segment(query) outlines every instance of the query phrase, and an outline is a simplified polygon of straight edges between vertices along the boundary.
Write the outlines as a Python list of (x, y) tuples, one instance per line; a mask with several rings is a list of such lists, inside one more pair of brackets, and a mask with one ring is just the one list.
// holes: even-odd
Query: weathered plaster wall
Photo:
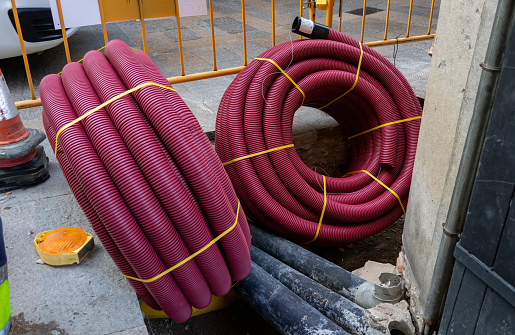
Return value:
[(407, 267), (406, 275), (416, 298), (420, 299), (416, 312), (421, 313), (428, 291), (442, 233), (442, 225), (445, 221), (473, 108), (481, 71), (480, 64), (484, 59), (497, 4), (497, 0), (442, 0), (440, 11), (432, 61), (427, 88), (421, 129), (403, 236), (403, 240)]

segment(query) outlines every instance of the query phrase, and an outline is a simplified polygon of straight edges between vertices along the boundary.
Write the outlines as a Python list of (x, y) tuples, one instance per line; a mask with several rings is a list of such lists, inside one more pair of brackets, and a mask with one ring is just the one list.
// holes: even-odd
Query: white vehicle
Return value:
[[(61, 30), (55, 30), (49, 3), (48, 0), (16, 0), (16, 6), (21, 26), (25, 47), (28, 54), (39, 52), (52, 48), (63, 42)], [(20, 44), (16, 28), (11, 4), (11, 0), (0, 0), (0, 59), (19, 56), (22, 55)], [(71, 28), (66, 30), (69, 38), (78, 28)]]

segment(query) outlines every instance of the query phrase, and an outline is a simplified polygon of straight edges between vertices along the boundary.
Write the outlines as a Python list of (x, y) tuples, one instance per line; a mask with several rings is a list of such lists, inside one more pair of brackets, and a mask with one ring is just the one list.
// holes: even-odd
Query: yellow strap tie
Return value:
[(250, 158), (264, 154), (282, 149), (289, 148), (294, 146), (294, 144), (290, 144), (288, 145), (277, 147), (263, 151), (257, 153), (251, 154), (234, 159), (223, 163), (223, 166), (225, 166), (238, 161), (248, 158)]
[(355, 80), (353, 84), (350, 89), (345, 92), (341, 95), (327, 104), (319, 108), (319, 110), (321, 110), (332, 104), (349, 93), (354, 89), (357, 84), (359, 77), (360, 69), (362, 62), (363, 54), (363, 50), (361, 42), (359, 42), (359, 44), (361, 52), (357, 69)]
[(418, 117), (414, 117), (396, 121), (391, 122), (380, 125), (362, 132), (349, 137), (348, 139), (352, 139), (356, 137), (360, 136), (373, 131), (389, 125), (397, 124), (406, 122), (414, 120), (420, 119), (423, 117), (421, 116), (416, 116)]
[(300, 92), (303, 96), (302, 106), (304, 104), (305, 98), (305, 94), (303, 91), (291, 77), (277, 64), (274, 60), (265, 58), (255, 58), (256, 60), (260, 60), (267, 61), (275, 65), (290, 81)]
[(90, 115), (94, 113), (115, 101), (142, 88), (148, 86), (156, 86), (173, 91), (176, 91), (172, 88), (153, 82), (146, 82), (124, 92), (112, 98), (93, 109), (69, 123), (60, 128), (56, 134), (55, 145), (55, 152), (56, 154), (59, 135), (66, 129), (81, 121)]
[(359, 170), (361, 171), (356, 171), (350, 172), (344, 175), (344, 177), (361, 172), (364, 172), (390, 192), (396, 197), (404, 213), (406, 212), (401, 200), (397, 193), (390, 188), (377, 178), (369, 172), (366, 170)]
[[(104, 46), (99, 49), (96, 50), (99, 51), (100, 51), (104, 49), (106, 47)], [(82, 62), (84, 58), (83, 58), (78, 61), (77, 62), (77, 63), (81, 63)], [(134, 50), (133, 47), (132, 49)]]
[(149, 279), (141, 279), (125, 275), (124, 276), (129, 279), (135, 280), (140, 282), (147, 283), (152, 282), (159, 279), (169, 273), (186, 263), (205, 251), (214, 244), (234, 229), (237, 225), (239, 216), (240, 206), (240, 202), (238, 199), (238, 205), (236, 214), (236, 218), (234, 224), (225, 231), (202, 248), (188, 257), (182, 261), (175, 265), (158, 275)]
[(327, 204), (327, 200), (326, 183), (326, 178), (323, 174), (322, 176), (323, 177), (324, 195), (324, 203), (319, 222), (315, 236), (313, 239), (306, 243), (304, 244), (308, 244), (313, 242), (318, 238), (321, 227)]

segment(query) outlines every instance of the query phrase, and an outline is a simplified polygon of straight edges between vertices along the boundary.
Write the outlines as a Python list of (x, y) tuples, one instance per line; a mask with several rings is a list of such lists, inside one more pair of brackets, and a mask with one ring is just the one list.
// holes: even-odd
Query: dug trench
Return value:
[[(243, 335), (280, 334), (271, 325), (252, 309), (239, 299), (225, 309), (193, 317), (188, 322), (179, 324), (167, 319), (145, 319), (149, 335), (177, 334), (216, 335)], [(319, 173), (334, 177), (342, 176), (346, 173), (350, 154), (348, 143), (339, 126), (334, 126), (317, 130), (311, 130), (294, 135), (294, 143), (298, 154), (306, 165)], [(367, 261), (372, 260), (377, 262), (395, 264), (402, 246), (402, 234), (404, 222), (404, 216), (386, 230), (361, 241), (340, 248), (318, 249), (311, 250), (316, 254), (350, 271), (363, 267)], [(212, 141), (214, 134), (207, 134)]]

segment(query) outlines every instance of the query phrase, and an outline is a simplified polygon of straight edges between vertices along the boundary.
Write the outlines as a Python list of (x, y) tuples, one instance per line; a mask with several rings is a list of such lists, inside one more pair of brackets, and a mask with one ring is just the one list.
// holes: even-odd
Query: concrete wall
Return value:
[(415, 312), (421, 313), (426, 299), (442, 233), (442, 225), (445, 221), (474, 104), (481, 70), (479, 65), (484, 59), (497, 3), (495, 0), (442, 0), (432, 60), (427, 89), (421, 129), (403, 237), (406, 267), (406, 276), (414, 297), (415, 304)]

